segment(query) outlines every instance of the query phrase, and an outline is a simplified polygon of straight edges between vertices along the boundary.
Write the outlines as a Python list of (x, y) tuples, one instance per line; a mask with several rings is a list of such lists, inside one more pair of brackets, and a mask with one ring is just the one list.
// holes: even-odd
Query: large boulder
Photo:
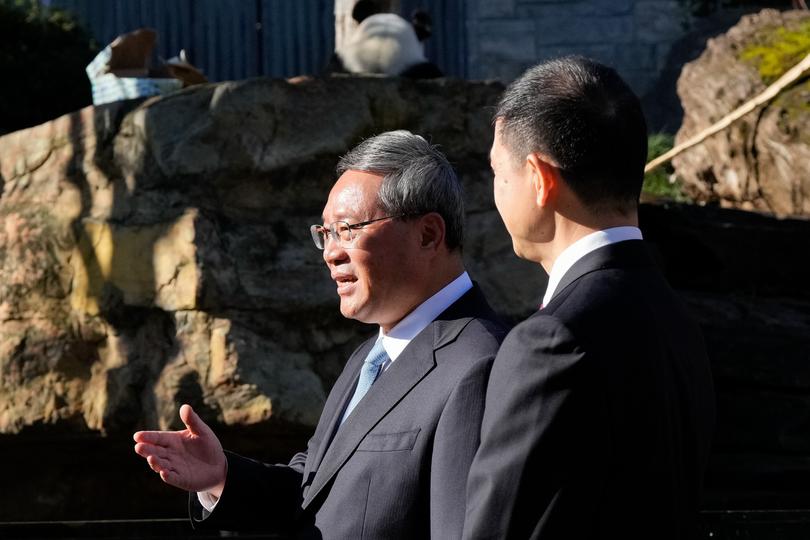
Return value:
[[(688, 193), (698, 201), (719, 202), (725, 206), (765, 211), (781, 216), (809, 216), (810, 211), (810, 80), (806, 75), (767, 105), (749, 114), (729, 127), (675, 158), (673, 164)], [(757, 14), (745, 16), (724, 35), (709, 40), (705, 52), (696, 60), (686, 65), (678, 81), (678, 91), (684, 110), (684, 120), (675, 142), (682, 142), (706, 128), (765, 90), (768, 85), (810, 53), (810, 11), (790, 11), (764, 10)]]
[(496, 84), (468, 84), (448, 81), (422, 86), (394, 80), (340, 78), (291, 84), (285, 81), (259, 80), (205, 86), (147, 102), (128, 113), (126, 105), (84, 110), (0, 139), (0, 175), (5, 179), (0, 214), (0, 433), (16, 433), (38, 425), (108, 433), (177, 426), (176, 404), (192, 401), (214, 425), (247, 425), (264, 422), (306, 428), (315, 426), (326, 394), (348, 354), (370, 330), (341, 319), (337, 299), (320, 256), (309, 238), (308, 225), (317, 222), (332, 182), (337, 158), (366, 136), (400, 126), (425, 134), (442, 145), (464, 177), (472, 232), (465, 245), (472, 269), (497, 305), (513, 315), (526, 310), (542, 287), (542, 276), (525, 281), (517, 288), (501, 286), (494, 276), (509, 276), (524, 266), (507, 256), (511, 245), (492, 206), (485, 164), (491, 129), (486, 106), (493, 104), (502, 88)]

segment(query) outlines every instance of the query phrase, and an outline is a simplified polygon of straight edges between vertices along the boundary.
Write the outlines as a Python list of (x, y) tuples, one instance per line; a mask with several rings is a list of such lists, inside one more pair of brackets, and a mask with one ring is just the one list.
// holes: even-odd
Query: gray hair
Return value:
[(464, 215), (463, 190), (456, 174), (444, 154), (422, 137), (405, 130), (398, 130), (384, 133), (365, 140), (341, 158), (337, 167), (338, 175), (350, 170), (367, 172), (382, 175), (383, 180), (378, 196), (379, 207), (390, 215), (412, 216), (435, 212), (441, 216), (445, 223), (445, 242), (449, 250), (461, 249), (463, 242), (463, 223)]

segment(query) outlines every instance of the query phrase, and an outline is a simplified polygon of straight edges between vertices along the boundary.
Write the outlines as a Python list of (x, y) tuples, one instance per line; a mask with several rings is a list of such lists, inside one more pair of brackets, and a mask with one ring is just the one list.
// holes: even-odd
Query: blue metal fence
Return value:
[[(142, 27), (149, 27), (158, 31), (157, 53), (164, 58), (176, 56), (182, 48), (186, 50), (192, 63), (202, 70), (211, 81), (218, 81), (260, 76), (284, 77), (320, 73), (334, 50), (334, 0), (43, 0), (43, 3), (73, 12), (103, 48), (118, 35)], [(407, 19), (415, 7), (426, 9), (434, 19), (433, 37), (427, 42), (426, 53), (446, 74), (462, 77), (466, 75), (466, 41), (464, 0), (401, 0), (402, 12)]]
[(326, 64), (332, 52), (334, 40), (333, 0), (50, 0), (50, 5), (73, 12), (103, 47), (118, 35), (142, 27), (149, 27), (158, 31), (157, 53), (165, 59), (177, 55), (180, 49), (186, 49), (192, 63), (203, 70), (208, 78), (215, 81), (244, 78), (262, 75), (284, 77), (307, 73), (318, 73)]
[(439, 66), (445, 74), (462, 78), (467, 77), (467, 59), (466, 4), (465, 0), (401, 0), (401, 13), (406, 19), (410, 19), (410, 15), (414, 9), (421, 8), (429, 13), (433, 21), (433, 35), (426, 43), (425, 51), (428, 58)]

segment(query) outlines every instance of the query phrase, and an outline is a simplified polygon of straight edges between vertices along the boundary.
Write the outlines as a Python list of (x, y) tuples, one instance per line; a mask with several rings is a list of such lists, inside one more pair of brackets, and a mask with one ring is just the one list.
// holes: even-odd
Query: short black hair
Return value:
[(614, 69), (580, 56), (568, 56), (545, 62), (529, 69), (523, 75), (508, 86), (497, 107), (494, 120), (501, 119), (500, 132), (505, 145), (516, 160), (522, 162), (529, 153), (538, 152), (548, 157), (560, 170), (563, 179), (584, 204), (596, 211), (609, 210), (625, 213), (636, 208), (642, 186), (647, 155), (647, 128), (639, 100)]

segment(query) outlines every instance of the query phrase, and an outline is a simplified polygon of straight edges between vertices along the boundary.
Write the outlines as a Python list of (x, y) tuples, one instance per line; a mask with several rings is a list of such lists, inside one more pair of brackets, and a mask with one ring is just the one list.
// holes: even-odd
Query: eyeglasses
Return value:
[(380, 221), (405, 217), (407, 215), (396, 215), (378, 218), (363, 222), (351, 224), (345, 221), (337, 221), (327, 226), (317, 225), (311, 225), (310, 230), (313, 241), (318, 249), (325, 250), (326, 241), (329, 236), (336, 240), (341, 247), (350, 247), (357, 236), (352, 231), (361, 229), (370, 224)]

